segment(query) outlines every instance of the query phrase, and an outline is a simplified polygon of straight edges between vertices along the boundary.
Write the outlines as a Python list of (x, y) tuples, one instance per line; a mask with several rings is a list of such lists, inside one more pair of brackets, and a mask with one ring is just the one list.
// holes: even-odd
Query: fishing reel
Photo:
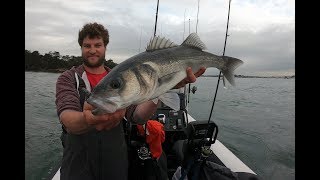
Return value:
[(138, 124), (131, 122), (124, 121), (123, 124), (127, 144), (129, 149), (141, 160), (151, 159), (151, 153), (149, 148), (146, 142), (146, 137), (144, 136), (139, 135), (138, 132), (137, 126)]
[(139, 160), (143, 160), (152, 159), (150, 150), (149, 149), (147, 146), (141, 146), (138, 150), (137, 148), (137, 153), (139, 158), (141, 159)]
[(187, 142), (186, 146), (187, 150), (190, 154), (191, 155), (195, 155), (195, 153), (201, 155), (202, 158), (205, 158), (212, 154), (212, 150), (210, 149), (211, 145), (215, 143), (217, 137), (218, 131), (218, 126), (213, 122), (205, 123), (207, 122), (196, 121), (194, 121), (189, 123), (186, 129), (186, 134), (188, 139)]
[(197, 121), (193, 121), (189, 123), (186, 129), (186, 133), (188, 140), (196, 144), (201, 145), (201, 143), (203, 143), (202, 145), (210, 145), (214, 143), (217, 137), (218, 131), (218, 126), (213, 122), (205, 123), (207, 122)]
[(217, 137), (218, 131), (218, 126), (213, 122), (209, 122), (209, 123), (201, 121), (193, 121), (189, 123), (188, 124), (184, 132), (186, 133), (187, 139), (177, 141), (173, 146), (173, 150), (177, 156), (179, 164), (183, 165), (182, 166), (182, 167), (186, 167), (189, 162), (192, 161), (200, 161), (204, 160), (208, 157), (213, 154), (212, 150), (210, 149), (211, 145), (215, 143)]
[(210, 149), (211, 145), (215, 143), (217, 137), (218, 131), (218, 126), (213, 122), (209, 122), (209, 123), (201, 121), (193, 121), (188, 124), (186, 130), (185, 128), (185, 132), (187, 139), (177, 142), (174, 146), (174, 152), (175, 150), (180, 165), (181, 165), (184, 175), (188, 174), (188, 177), (193, 177), (195, 172), (199, 172), (194, 169), (198, 169), (200, 164), (204, 164), (209, 156), (213, 155), (213, 151)]

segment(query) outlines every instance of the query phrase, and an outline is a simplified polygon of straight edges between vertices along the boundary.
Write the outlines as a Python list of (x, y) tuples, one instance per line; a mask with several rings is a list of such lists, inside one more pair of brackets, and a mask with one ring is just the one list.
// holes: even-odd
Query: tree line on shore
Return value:
[[(71, 68), (72, 66), (76, 66), (80, 65), (84, 62), (83, 61), (81, 56), (72, 56), (66, 55), (64, 56), (60, 55), (60, 53), (56, 51), (51, 51), (43, 55), (38, 52), (39, 51), (34, 51), (32, 52), (28, 50), (25, 50), (25, 71), (32, 71), (53, 72), (62, 72), (66, 70)], [(253, 76), (235, 75), (235, 77), (242, 78), (295, 78), (295, 75), (289, 76)], [(112, 69), (114, 67), (119, 64), (112, 61), (114, 60), (110, 59), (105, 61), (105, 65)], [(216, 77), (219, 75), (202, 75), (202, 76), (207, 77), (214, 76), (212, 77)]]
[[(38, 52), (39, 51), (34, 51), (32, 52), (28, 50), (25, 50), (25, 71), (34, 71), (55, 72), (62, 72), (65, 70), (69, 69), (73, 66), (77, 66), (82, 64), (83, 61), (81, 56), (72, 56), (66, 55), (62, 56), (59, 52), (55, 51), (51, 51), (43, 55)], [(110, 59), (105, 61), (105, 65), (111, 68), (115, 67), (118, 64), (112, 61), (114, 60)]]

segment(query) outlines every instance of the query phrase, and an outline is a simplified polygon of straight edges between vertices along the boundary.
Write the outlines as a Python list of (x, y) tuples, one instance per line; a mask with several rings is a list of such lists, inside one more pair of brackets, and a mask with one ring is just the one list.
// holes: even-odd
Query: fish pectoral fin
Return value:
[(158, 97), (158, 99), (164, 103), (164, 104), (173, 109), (177, 111), (180, 110), (180, 98), (178, 94), (174, 92), (168, 92), (164, 94), (163, 94)]
[(158, 80), (155, 93), (152, 95), (151, 99), (154, 98), (155, 98), (163, 94), (163, 93), (167, 93), (175, 86), (180, 82), (176, 80), (182, 79), (186, 77), (186, 72), (182, 71), (176, 71), (158, 78)]
[(178, 72), (173, 72), (169, 74), (163, 76), (158, 79), (158, 86), (162, 86), (160, 85), (170, 82), (173, 78), (177, 77), (178, 73), (180, 73), (180, 71), (176, 71)]

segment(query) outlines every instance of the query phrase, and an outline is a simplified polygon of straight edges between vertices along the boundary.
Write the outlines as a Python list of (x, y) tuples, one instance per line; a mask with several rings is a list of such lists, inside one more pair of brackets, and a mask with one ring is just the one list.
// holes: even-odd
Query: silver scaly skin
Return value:
[(95, 87), (87, 101), (90, 104), (98, 108), (94, 112), (95, 114), (104, 113), (112, 113), (118, 109), (122, 109), (132, 104), (138, 104), (148, 100), (153, 99), (165, 93), (174, 87), (178, 83), (186, 77), (186, 68), (191, 67), (194, 72), (198, 71), (200, 67), (214, 67), (222, 71), (223, 75), (229, 81), (231, 85), (234, 85), (234, 76), (233, 72), (237, 67), (243, 63), (241, 60), (231, 57), (223, 56), (218, 56), (208, 52), (203, 51), (205, 46), (196, 34), (192, 33), (188, 37), (180, 46), (176, 45), (169, 40), (157, 37), (151, 40), (146, 51), (136, 55), (130, 58), (113, 68), (111, 72), (101, 80), (97, 86)]

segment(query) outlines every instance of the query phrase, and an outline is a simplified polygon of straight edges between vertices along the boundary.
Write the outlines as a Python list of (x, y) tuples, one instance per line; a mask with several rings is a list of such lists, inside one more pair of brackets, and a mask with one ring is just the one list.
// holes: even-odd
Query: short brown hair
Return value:
[(79, 31), (78, 42), (81, 47), (82, 47), (82, 44), (85, 37), (89, 36), (89, 38), (100, 37), (103, 39), (104, 44), (105, 48), (109, 42), (109, 34), (107, 29), (102, 25), (95, 22), (93, 23), (89, 23), (84, 25), (82, 29)]

